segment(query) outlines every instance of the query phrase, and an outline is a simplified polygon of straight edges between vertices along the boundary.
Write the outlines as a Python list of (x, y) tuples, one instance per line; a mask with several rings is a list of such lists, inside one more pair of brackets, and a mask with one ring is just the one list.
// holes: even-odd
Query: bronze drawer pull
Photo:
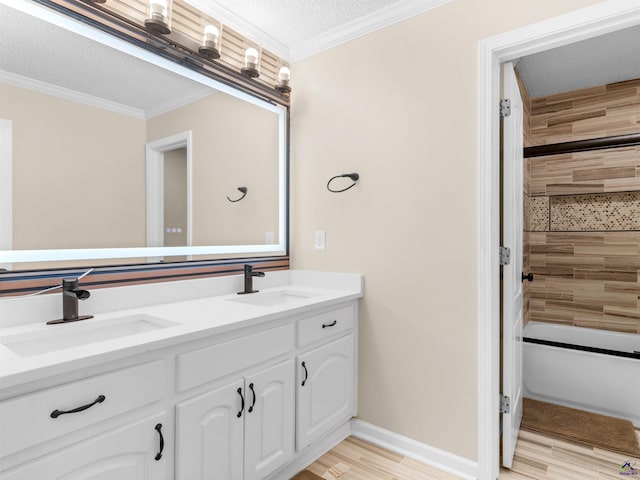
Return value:
[(332, 323), (328, 324), (322, 324), (322, 328), (324, 328), (322, 329), (334, 326), (337, 324), (337, 320), (334, 320)]
[(96, 404), (101, 403), (107, 398), (103, 395), (99, 395), (93, 402), (86, 405), (81, 406), (71, 410), (65, 411), (57, 410), (57, 409), (51, 412), (50, 416), (55, 419), (61, 415), (80, 412), (85, 410), (95, 405)]

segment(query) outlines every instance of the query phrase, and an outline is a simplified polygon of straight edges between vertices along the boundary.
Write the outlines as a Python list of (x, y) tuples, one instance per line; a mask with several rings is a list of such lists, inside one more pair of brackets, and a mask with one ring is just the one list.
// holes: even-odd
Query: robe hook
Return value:
[(229, 196), (225, 197), (231, 202), (234, 203), (238, 202), (244, 198), (247, 194), (248, 188), (243, 186), (241, 187), (239, 187), (236, 189), (242, 193), (242, 196), (239, 198), (235, 200), (232, 200)]

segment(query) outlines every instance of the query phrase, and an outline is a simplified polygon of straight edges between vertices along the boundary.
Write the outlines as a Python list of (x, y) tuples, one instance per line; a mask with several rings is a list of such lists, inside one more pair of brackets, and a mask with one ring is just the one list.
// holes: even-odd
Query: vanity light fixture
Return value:
[(220, 34), (219, 30), (216, 26), (208, 24), (204, 27), (203, 44), (199, 48), (199, 53), (211, 59), (220, 59), (219, 42)]
[(278, 78), (278, 82), (275, 87), (277, 91), (284, 94), (288, 94), (291, 92), (290, 81), (290, 69), (287, 67), (281, 67), (279, 71)]
[(149, 0), (149, 6), (147, 18), (146, 18), (144, 23), (147, 30), (152, 33), (165, 35), (171, 33), (170, 24), (170, 0)]
[[(351, 188), (356, 185), (356, 184), (359, 179), (359, 173), (349, 173), (345, 174), (337, 175), (331, 178), (327, 183), (327, 188), (330, 192), (335, 193), (340, 193), (350, 189)], [(339, 190), (335, 190), (331, 188), (331, 184), (333, 180), (337, 179), (339, 178), (349, 178), (353, 183), (345, 188)]]
[(255, 78), (259, 76), (258, 66), (259, 52), (254, 48), (251, 47), (246, 49), (245, 54), (244, 61), (244, 65), (241, 71), (242, 74), (250, 78)]

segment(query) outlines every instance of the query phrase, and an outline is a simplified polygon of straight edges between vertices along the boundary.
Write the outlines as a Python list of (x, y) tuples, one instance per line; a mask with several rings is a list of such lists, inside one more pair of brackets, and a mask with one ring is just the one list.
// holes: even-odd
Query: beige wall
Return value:
[[(366, 286), (365, 297), (361, 304), (359, 414), (363, 420), (470, 459), (477, 458), (476, 212), (477, 56), (478, 40), (597, 2), (593, 0), (545, 1), (533, 0), (457, 0), (452, 3), (293, 64), (296, 86), (292, 101), (292, 268), (364, 273)], [(327, 192), (324, 184), (333, 175), (355, 171), (362, 175), (358, 186), (340, 195)], [(313, 251), (313, 230), (327, 230), (327, 251)]]
[(145, 191), (140, 186), (145, 184), (145, 162), (144, 158), (145, 122), (107, 111), (5, 84), (0, 84), (0, 118), (13, 120), (13, 249), (120, 247), (145, 246)]
[[(193, 131), (193, 245), (258, 244), (264, 244), (266, 231), (273, 231), (277, 243), (278, 201), (278, 118), (277, 114), (222, 93), (218, 93), (148, 121), (148, 140), (151, 141), (188, 130)], [(248, 194), (241, 202), (230, 203), (226, 197), (237, 200), (241, 195), (238, 189), (241, 185), (248, 187)]]

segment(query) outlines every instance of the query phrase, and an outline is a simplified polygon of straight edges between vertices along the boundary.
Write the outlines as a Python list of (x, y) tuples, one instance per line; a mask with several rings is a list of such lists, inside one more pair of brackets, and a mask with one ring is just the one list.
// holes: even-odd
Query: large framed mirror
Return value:
[(49, 9), (27, 1), (0, 0), (0, 268), (10, 271), (86, 266), (148, 263), (287, 254), (288, 114), (287, 107), (247, 93)]

